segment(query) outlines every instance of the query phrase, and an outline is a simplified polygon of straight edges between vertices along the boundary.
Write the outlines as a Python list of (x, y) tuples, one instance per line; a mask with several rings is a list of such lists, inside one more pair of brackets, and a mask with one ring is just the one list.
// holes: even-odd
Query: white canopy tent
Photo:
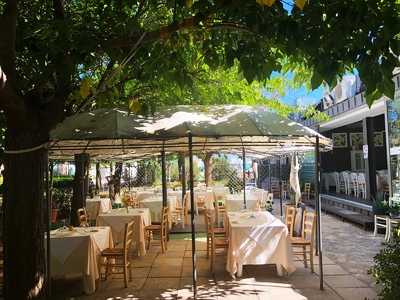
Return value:
[[(166, 153), (184, 153), (189, 155), (189, 168), (191, 195), (191, 207), (194, 207), (193, 172), (193, 154), (197, 152), (219, 151), (237, 153), (242, 153), (244, 165), (246, 154), (256, 157), (278, 156), (296, 152), (318, 151), (327, 151), (332, 149), (331, 140), (300, 124), (280, 116), (261, 106), (227, 105), (229, 106), (181, 106), (167, 107), (149, 116), (138, 115), (119, 109), (100, 109), (90, 112), (79, 114), (68, 118), (51, 132), (49, 148), (50, 156), (55, 159), (71, 159), (75, 153), (88, 153), (93, 159), (130, 159), (161, 154), (163, 163)], [(317, 228), (317, 238), (320, 257), (321, 287), (322, 289), (322, 258), (320, 238), (319, 179), (317, 175), (316, 186), (317, 201), (316, 206), (318, 219)], [(194, 292), (196, 293), (196, 271), (194, 210), (191, 214), (192, 237), (193, 277)], [(166, 184), (163, 184), (163, 199), (166, 204)], [(244, 193), (244, 203), (246, 203), (246, 193)]]

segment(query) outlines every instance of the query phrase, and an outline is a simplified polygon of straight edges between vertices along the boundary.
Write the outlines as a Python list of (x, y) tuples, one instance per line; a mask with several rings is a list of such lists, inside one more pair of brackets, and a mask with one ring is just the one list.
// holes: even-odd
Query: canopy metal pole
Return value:
[(161, 171), (162, 181), (162, 193), (163, 207), (167, 207), (167, 189), (166, 170), (166, 164), (165, 151), (164, 148), (161, 152), (161, 165), (162, 173)]
[(53, 161), (50, 159), (50, 163), (47, 157), (46, 166), (47, 166), (46, 171), (46, 186), (47, 214), (47, 218), (46, 243), (46, 258), (47, 288), (47, 299), (51, 299), (51, 272), (50, 263), (51, 259), (50, 239), (51, 224), (52, 214), (52, 195), (53, 173)]
[(283, 217), (283, 212), (282, 195), (282, 188), (281, 167), (281, 159), (279, 156), (278, 165), (278, 173), (279, 187), (279, 191), (280, 209), (280, 214), (281, 220)]
[(183, 204), (182, 202), (186, 194), (186, 159), (184, 154), (182, 153), (180, 158), (181, 160), (181, 171), (180, 169), (181, 175), (181, 181), (182, 191), (181, 204)]
[[(317, 246), (319, 258), (320, 283), (320, 290), (323, 290), (323, 275), (322, 252), (322, 242), (321, 237), (322, 239), (321, 228), (321, 213), (320, 190), (320, 163), (319, 140), (319, 136), (316, 136), (315, 151), (315, 199), (316, 203), (315, 203), (317, 222), (316, 234)], [(309, 254), (313, 256), (313, 253)]]
[(247, 209), (246, 192), (246, 173), (245, 169), (246, 161), (245, 153), (245, 149), (243, 146), (242, 150), (242, 154), (243, 174), (243, 198), (244, 204), (243, 202), (244, 208), (245, 209)]
[(128, 173), (129, 171), (128, 176), (128, 189), (130, 192), (131, 188), (131, 163), (129, 163), (128, 166)]
[(194, 178), (193, 165), (192, 138), (192, 134), (189, 130), (188, 135), (188, 139), (189, 161), (189, 170), (190, 192), (191, 214), (191, 227), (192, 249), (192, 271), (193, 287), (194, 299), (197, 294), (197, 281), (196, 258), (196, 248), (195, 241), (196, 237), (195, 232), (195, 225), (194, 192)]
[(271, 159), (268, 160), (268, 164), (269, 180), (269, 188), (271, 193), (273, 193), (272, 188), (272, 184), (271, 169)]

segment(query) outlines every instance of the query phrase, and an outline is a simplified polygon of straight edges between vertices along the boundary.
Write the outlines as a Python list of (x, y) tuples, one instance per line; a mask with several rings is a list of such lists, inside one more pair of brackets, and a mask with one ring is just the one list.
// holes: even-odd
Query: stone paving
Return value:
[[(243, 276), (237, 280), (232, 279), (225, 270), (226, 257), (222, 255), (217, 257), (216, 268), (214, 275), (209, 272), (209, 261), (206, 257), (205, 246), (205, 240), (199, 233), (196, 243), (198, 258), (198, 299), (277, 299), (281, 300), (292, 299), (354, 300), (377, 299), (375, 288), (372, 279), (367, 275), (367, 271), (373, 263), (373, 257), (380, 249), (383, 236), (373, 237), (372, 232), (365, 231), (357, 226), (340, 220), (324, 213), (322, 217), (323, 242), (324, 290), (319, 291), (319, 270), (316, 266), (314, 275), (299, 262), (296, 262), (297, 271), (288, 276), (278, 277), (274, 266), (245, 266)], [(153, 244), (147, 256), (133, 258), (133, 279), (126, 290), (123, 286), (123, 282), (119, 277), (111, 278), (106, 281), (100, 281), (98, 289), (95, 294), (84, 296), (81, 291), (80, 281), (56, 284), (55, 295), (52, 299), (80, 299), (84, 300), (101, 299), (193, 299), (191, 288), (191, 242), (188, 235), (182, 234), (171, 235), (171, 239), (168, 245), (168, 251), (162, 255), (159, 247)], [(317, 256), (313, 262), (318, 263)], [(279, 213), (277, 208), (274, 213)]]
[(373, 265), (373, 257), (378, 253), (382, 246), (383, 238), (383, 234), (378, 234), (375, 238), (372, 231), (367, 231), (358, 226), (339, 219), (333, 216), (323, 213), (322, 216), (323, 250), (325, 255), (349, 273), (370, 287), (374, 287), (373, 279), (367, 274), (367, 270)]

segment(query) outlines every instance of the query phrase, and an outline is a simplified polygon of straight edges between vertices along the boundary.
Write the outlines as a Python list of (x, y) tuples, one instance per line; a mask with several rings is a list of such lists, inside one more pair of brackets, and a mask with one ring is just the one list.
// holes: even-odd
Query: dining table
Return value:
[[(141, 200), (139, 204), (141, 208), (148, 208), (150, 211), (151, 216), (151, 220), (154, 222), (161, 222), (161, 216), (163, 204), (163, 201), (162, 196), (153, 196), (155, 197), (144, 199), (146, 200)], [(168, 216), (170, 227), (172, 223), (172, 213), (175, 212), (175, 211), (178, 206), (178, 196), (168, 195), (167, 200), (167, 204), (169, 208), (169, 216)]]
[(233, 276), (242, 276), (243, 265), (258, 265), (275, 264), (279, 276), (292, 273), (296, 270), (293, 261), (293, 255), (287, 227), (282, 221), (266, 211), (242, 211), (238, 212), (227, 212), (227, 227), (229, 243), (227, 258), (226, 270)]
[[(194, 202), (196, 214), (198, 215), (198, 204), (201, 200), (204, 201), (204, 208), (208, 210), (213, 210), (214, 208), (214, 194), (212, 190), (204, 190), (196, 189), (198, 190), (194, 190)], [(191, 209), (190, 193), (188, 190), (187, 194), (188, 200), (188, 209)]]
[[(226, 200), (226, 207), (227, 211), (241, 211), (244, 207), (244, 197), (243, 193), (239, 193), (237, 194), (228, 194)], [(258, 195), (246, 192), (246, 208), (250, 210), (256, 210), (258, 206), (257, 205), (259, 199)]]
[(100, 269), (101, 251), (107, 248), (112, 248), (113, 244), (112, 233), (110, 227), (103, 226), (99, 227), (87, 227), (65, 228), (56, 229), (50, 232), (50, 256), (51, 276), (54, 278), (66, 278), (80, 276), (83, 282), (83, 289), (86, 294), (91, 294), (95, 292), (96, 288), (96, 280), (98, 280), (100, 275)]
[(86, 210), (88, 215), (88, 219), (91, 220), (96, 220), (98, 215), (101, 213), (106, 213), (112, 209), (112, 206), (110, 198), (100, 198), (100, 196), (92, 198), (86, 199)]
[(120, 244), (123, 242), (125, 225), (133, 220), (135, 222), (134, 227), (134, 242), (132, 246), (136, 251), (138, 255), (143, 256), (146, 254), (145, 239), (145, 227), (152, 224), (151, 215), (149, 208), (116, 208), (118, 209), (113, 209), (107, 213), (99, 214), (97, 218), (97, 226), (110, 226), (112, 233), (114, 244)]

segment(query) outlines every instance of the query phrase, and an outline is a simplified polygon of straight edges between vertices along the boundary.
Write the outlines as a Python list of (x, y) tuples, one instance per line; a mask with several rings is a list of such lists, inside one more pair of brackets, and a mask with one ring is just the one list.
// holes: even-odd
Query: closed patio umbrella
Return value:
[(290, 180), (290, 186), (292, 190), (294, 193), (294, 198), (296, 206), (297, 206), (299, 201), (301, 198), (301, 191), (299, 179), (299, 174), (298, 176), (299, 170), (298, 156), (296, 153), (292, 155), (291, 161)]

